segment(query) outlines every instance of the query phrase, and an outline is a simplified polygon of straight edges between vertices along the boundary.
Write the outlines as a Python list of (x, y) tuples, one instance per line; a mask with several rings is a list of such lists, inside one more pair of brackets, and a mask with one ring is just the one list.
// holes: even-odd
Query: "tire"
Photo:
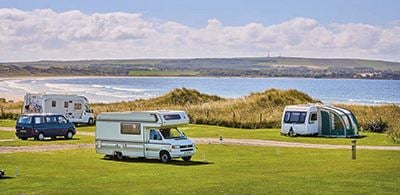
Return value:
[(65, 136), (64, 135), (65, 139), (72, 139), (73, 137), (73, 133), (70, 131), (69, 130)]
[(39, 133), (37, 137), (37, 140), (42, 141), (44, 140), (44, 134), (43, 133)]
[(185, 156), (187, 157), (182, 157), (183, 160), (186, 161), (186, 162), (191, 160), (192, 156)]
[(88, 125), (93, 125), (94, 123), (94, 122), (93, 118), (89, 118), (88, 123)]
[(295, 136), (294, 132), (291, 128), (288, 133), (288, 136), (292, 137), (296, 137)]
[(166, 163), (170, 162), (171, 161), (171, 157), (169, 153), (165, 151), (161, 151), (160, 154), (160, 158), (161, 162)]
[(115, 152), (113, 158), (116, 160), (123, 160), (124, 158), (123, 154), (121, 153), (123, 152)]

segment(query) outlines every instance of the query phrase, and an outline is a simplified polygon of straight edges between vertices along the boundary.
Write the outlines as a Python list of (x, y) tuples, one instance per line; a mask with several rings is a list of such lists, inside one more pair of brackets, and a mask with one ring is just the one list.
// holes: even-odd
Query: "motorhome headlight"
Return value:
[(179, 149), (181, 147), (178, 145), (172, 145), (172, 149)]

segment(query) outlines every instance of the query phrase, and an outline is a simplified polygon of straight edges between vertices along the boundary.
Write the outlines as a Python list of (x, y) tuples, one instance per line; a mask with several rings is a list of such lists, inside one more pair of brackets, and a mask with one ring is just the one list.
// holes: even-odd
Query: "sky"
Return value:
[(0, 61), (65, 60), (90, 59), (173, 58), (266, 56), (268, 52), (272, 55), (326, 58), (356, 58), (400, 61), (400, 0), (340, 0), (330, 1), (304, 0), (300, 1), (290, 0), (271, 1), (251, 0), (244, 1), (232, 0), (213, 0), (192, 1), (184, 0), (124, 1), (88, 0), (84, 1), (70, 0), (66, 1), (36, 0), (26, 1), (18, 0), (6, 1), (0, 0)]

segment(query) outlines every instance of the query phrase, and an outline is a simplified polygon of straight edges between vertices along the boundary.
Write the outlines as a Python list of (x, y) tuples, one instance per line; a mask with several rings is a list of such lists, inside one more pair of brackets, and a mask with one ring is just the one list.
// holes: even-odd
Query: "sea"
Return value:
[(182, 88), (195, 89), (203, 93), (221, 96), (227, 98), (237, 98), (244, 97), (255, 92), (259, 92), (274, 88), (277, 89), (295, 89), (308, 94), (314, 98), (320, 100), (325, 103), (334, 104), (340, 103), (347, 104), (400, 104), (400, 80), (377, 80), (355, 79), (323, 79), (301, 78), (268, 78), (212, 77), (38, 77), (30, 78), (27, 77), (23, 78), (0, 78), (0, 97), (4, 97), (8, 100), (23, 100), (24, 94), (29, 93), (66, 94), (74, 94), (86, 96), (90, 102), (97, 103), (105, 103), (145, 99), (160, 96), (176, 88)]

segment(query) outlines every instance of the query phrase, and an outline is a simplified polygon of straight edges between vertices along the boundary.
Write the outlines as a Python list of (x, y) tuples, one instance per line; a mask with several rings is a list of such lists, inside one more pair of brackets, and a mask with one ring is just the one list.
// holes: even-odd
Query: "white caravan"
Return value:
[(189, 161), (196, 151), (194, 142), (187, 138), (184, 133), (176, 127), (189, 124), (189, 116), (183, 111), (142, 111), (140, 112), (112, 112), (99, 114), (96, 121), (96, 152), (107, 156), (114, 157), (114, 159), (120, 160), (126, 157), (142, 157), (150, 159), (159, 159), (163, 162), (168, 162), (173, 158), (181, 158), (185, 161)]
[(83, 96), (73, 95), (49, 94), (33, 94), (27, 93), (24, 98), (24, 114), (33, 113), (55, 113), (64, 115), (71, 122), (77, 124), (93, 124), (95, 119), (92, 110), (89, 109), (89, 102), (87, 98)]
[(315, 135), (333, 137), (355, 137), (360, 135), (358, 133), (359, 127), (357, 120), (354, 115), (351, 111), (346, 109), (333, 106), (326, 105), (320, 104), (307, 104), (305, 105), (296, 105), (286, 106), (283, 113), (281, 127), (281, 134), (292, 136), (299, 135)]

